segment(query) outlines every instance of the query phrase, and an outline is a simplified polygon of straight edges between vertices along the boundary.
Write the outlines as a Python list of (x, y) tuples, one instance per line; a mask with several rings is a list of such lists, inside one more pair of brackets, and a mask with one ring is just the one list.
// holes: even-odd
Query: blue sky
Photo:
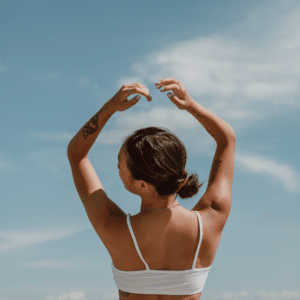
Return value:
[(179, 110), (166, 96), (155, 89), (154, 83), (161, 78), (174, 77), (184, 84), (192, 98), (218, 115), (231, 125), (237, 137), (232, 209), (203, 293), (202, 299), (300, 299), (300, 224), (299, 220), (300, 208), (299, 116), (300, 106), (300, 46), (300, 1), (204, 1), (200, 0), (182, 1), (76, 1), (22, 1), (0, 0), (0, 87), (1, 115), (0, 174), (1, 186), (0, 203), (0, 299), (43, 299), (47, 300), (76, 299), (117, 299), (117, 289), (113, 281), (110, 256), (90, 224), (75, 188), (66, 153), (68, 143), (83, 125), (125, 84), (140, 82), (147, 86), (154, 100), (149, 103), (144, 97), (128, 111), (116, 113), (107, 123), (90, 152), (89, 157), (108, 195), (127, 213), (136, 214), (140, 208), (140, 199), (125, 189), (118, 175), (117, 156), (123, 137), (139, 128), (149, 126), (164, 126), (179, 136), (185, 144), (188, 152), (187, 170), (198, 174), (205, 184), (196, 196), (189, 200), (178, 199), (182, 206), (191, 209), (204, 193), (215, 148), (215, 142), (189, 113)]

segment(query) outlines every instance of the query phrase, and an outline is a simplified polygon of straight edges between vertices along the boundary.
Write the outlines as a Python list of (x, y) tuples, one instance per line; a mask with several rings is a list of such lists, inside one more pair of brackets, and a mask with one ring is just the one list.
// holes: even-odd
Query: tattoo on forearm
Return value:
[[(98, 116), (101, 111), (102, 111), (103, 107), (85, 124), (85, 125), (83, 129), (83, 136), (85, 140), (90, 134), (94, 134), (98, 129)], [(91, 123), (96, 127), (93, 127), (89, 124)]]
[(214, 162), (212, 166), (211, 181), (210, 179), (209, 186), (212, 183), (216, 175), (218, 168), (219, 168), (222, 161), (218, 158), (214, 161)]
[(121, 291), (120, 289), (119, 291), (119, 300), (123, 300), (129, 297), (130, 295), (130, 293)]
[[(97, 131), (98, 127), (98, 116), (97, 114), (91, 118), (86, 124), (83, 129), (83, 134), (84, 132), (83, 136), (85, 140), (86, 140), (86, 139), (90, 134), (94, 134)], [(96, 127), (93, 127), (89, 124), (91, 123)]]
[[(194, 110), (193, 109), (193, 113), (199, 117), (201, 119), (203, 119), (203, 116), (196, 112), (198, 111)], [(214, 135), (210, 130), (207, 130), (211, 136), (215, 137), (215, 133)]]
[(199, 118), (203, 118), (203, 116), (202, 116), (199, 114), (198, 114), (196, 110), (193, 110), (193, 114), (194, 112)]

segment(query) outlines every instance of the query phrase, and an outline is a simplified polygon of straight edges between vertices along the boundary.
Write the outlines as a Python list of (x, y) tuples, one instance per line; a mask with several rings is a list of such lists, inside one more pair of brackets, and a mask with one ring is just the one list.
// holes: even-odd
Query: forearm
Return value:
[(230, 125), (224, 121), (212, 112), (205, 108), (195, 101), (193, 101), (191, 106), (186, 110), (189, 112), (200, 122), (207, 131), (215, 140), (218, 145), (226, 145), (230, 141), (235, 138), (234, 132)]
[(100, 110), (81, 128), (77, 134), (73, 137), (68, 146), (68, 150), (67, 151), (69, 159), (73, 159), (78, 160), (88, 156), (88, 153), (98, 136), (101, 131), (108, 120), (115, 112), (114, 108), (106, 102)]

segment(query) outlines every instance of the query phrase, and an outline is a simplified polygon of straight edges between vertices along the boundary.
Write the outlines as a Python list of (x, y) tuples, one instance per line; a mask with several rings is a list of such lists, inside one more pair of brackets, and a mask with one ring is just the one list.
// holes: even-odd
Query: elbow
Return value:
[(236, 138), (235, 134), (233, 130), (229, 130), (231, 131), (227, 131), (223, 138), (222, 139), (222, 140), (217, 141), (217, 145), (219, 146), (226, 147), (229, 145), (235, 144), (236, 142)]
[(74, 150), (71, 146), (70, 148), (70, 143), (67, 148), (67, 156), (69, 160), (72, 159), (74, 159)]
[(236, 141), (236, 137), (234, 132), (233, 129), (229, 136), (229, 140), (235, 143)]
[(226, 122), (226, 127), (224, 124), (223, 128), (222, 133), (223, 138), (222, 139), (225, 144), (230, 144), (228, 143), (236, 142), (236, 136), (234, 131), (231, 126), (227, 123)]
[(67, 149), (67, 156), (69, 157), (71, 153), (70, 148), (70, 144), (69, 142)]

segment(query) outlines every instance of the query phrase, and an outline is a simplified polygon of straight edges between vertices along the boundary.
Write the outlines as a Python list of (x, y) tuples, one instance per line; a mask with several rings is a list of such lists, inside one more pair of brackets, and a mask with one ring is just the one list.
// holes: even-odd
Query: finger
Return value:
[(141, 97), (142, 96), (138, 95), (136, 96), (130, 100), (128, 102), (128, 108), (129, 108), (137, 103), (141, 98)]
[(139, 84), (140, 86), (141, 87), (146, 90), (146, 92), (149, 96), (150, 94), (150, 93), (148, 89), (146, 88), (147, 87), (141, 84)]
[(185, 101), (180, 100), (177, 96), (173, 95), (170, 91), (167, 95), (169, 98), (178, 108), (183, 109), (184, 109), (185, 105)]
[(180, 86), (177, 84), (171, 84), (169, 85), (164, 86), (159, 90), (162, 92), (170, 90), (173, 90), (180, 91)]
[(168, 77), (170, 78), (165, 78), (160, 80), (160, 84), (159, 82), (158, 85), (167, 85), (173, 83), (178, 83), (180, 82), (176, 79), (172, 77)]
[[(138, 94), (142, 95), (146, 97), (148, 101), (151, 101), (152, 99), (151, 95), (143, 88), (139, 86), (135, 86), (131, 85), (133, 86), (130, 89), (130, 94)], [(128, 91), (128, 89), (126, 86), (126, 90)]]
[(134, 87), (138, 86), (144, 89), (145, 89), (145, 91), (149, 94), (150, 94), (149, 90), (146, 88), (147, 87), (139, 83), (134, 83), (136, 84), (130, 84), (126, 85), (127, 88), (131, 88), (132, 89)]

